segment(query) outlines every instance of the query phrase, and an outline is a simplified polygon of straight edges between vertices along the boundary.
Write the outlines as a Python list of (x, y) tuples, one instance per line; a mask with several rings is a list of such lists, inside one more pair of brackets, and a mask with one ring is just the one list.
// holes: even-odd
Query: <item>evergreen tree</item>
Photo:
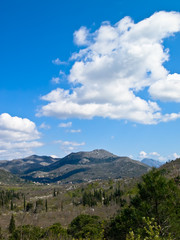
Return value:
[(25, 194), (24, 197), (24, 212), (26, 209), (26, 203)]
[(9, 225), (9, 229), (8, 227), (10, 233), (13, 233), (15, 229), (15, 222), (14, 215), (12, 214)]
[(47, 200), (46, 198), (45, 205), (46, 213), (48, 210), (48, 205)]
[(11, 201), (11, 210), (15, 209), (14, 208), (12, 200)]

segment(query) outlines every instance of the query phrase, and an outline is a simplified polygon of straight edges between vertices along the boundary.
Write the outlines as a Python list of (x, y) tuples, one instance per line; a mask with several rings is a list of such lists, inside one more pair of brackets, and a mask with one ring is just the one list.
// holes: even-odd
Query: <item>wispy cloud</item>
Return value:
[(78, 149), (80, 149), (78, 148), (85, 145), (85, 142), (80, 142), (82, 143), (77, 142), (67, 141), (57, 140), (59, 141), (55, 141), (55, 143), (60, 144), (60, 147), (62, 151), (66, 153), (66, 154)]
[(80, 129), (70, 129), (72, 130), (67, 130), (68, 132), (73, 133), (81, 133), (83, 131)]
[(62, 128), (68, 128), (72, 126), (72, 122), (67, 122), (65, 123), (60, 123), (58, 126)]
[(60, 82), (60, 78), (58, 77), (52, 77), (51, 82), (57, 84)]
[(52, 63), (56, 65), (63, 65), (68, 64), (66, 62), (62, 61), (58, 58), (54, 59), (56, 60), (52, 60)]
[(50, 129), (51, 127), (51, 126), (43, 122), (39, 127), (39, 128), (44, 129)]

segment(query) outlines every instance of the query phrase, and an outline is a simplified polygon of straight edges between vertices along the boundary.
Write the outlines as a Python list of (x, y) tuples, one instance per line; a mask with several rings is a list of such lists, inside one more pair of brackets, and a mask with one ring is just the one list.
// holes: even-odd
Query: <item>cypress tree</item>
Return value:
[(26, 203), (25, 194), (24, 197), (24, 211), (26, 211)]
[(12, 200), (11, 201), (11, 210), (15, 209), (14, 208)]
[(47, 200), (46, 198), (45, 205), (46, 213), (48, 211), (48, 207)]
[(7, 229), (9, 229), (9, 233), (13, 233), (15, 229), (15, 221), (13, 213), (10, 220), (9, 228)]

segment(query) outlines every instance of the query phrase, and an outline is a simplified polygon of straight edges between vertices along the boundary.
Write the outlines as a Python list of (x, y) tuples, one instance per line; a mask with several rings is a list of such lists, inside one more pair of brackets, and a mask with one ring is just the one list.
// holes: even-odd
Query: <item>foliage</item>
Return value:
[(82, 214), (78, 216), (71, 222), (71, 223), (68, 228), (68, 233), (74, 237), (76, 239), (93, 239), (91, 240), (101, 239), (102, 235), (102, 225), (99, 219), (100, 218), (96, 216), (84, 215), (86, 214)]
[(8, 230), (9, 228), (9, 233), (13, 233), (16, 227), (15, 226), (15, 222), (14, 215), (12, 214), (9, 225)]
[(19, 199), (21, 194), (21, 193), (18, 192), (17, 194), (14, 190), (0, 190), (0, 206), (2, 207), (6, 207), (4, 206), (8, 207), (9, 202), (11, 202), (15, 199)]
[(26, 206), (26, 211), (28, 212), (33, 209), (33, 204), (34, 203), (28, 202)]
[(67, 234), (67, 230), (63, 228), (61, 224), (60, 223), (56, 223), (54, 224), (48, 228), (47, 229), (45, 233), (45, 238), (50, 239), (58, 239), (56, 238), (62, 239), (67, 237), (68, 236)]
[[(138, 228), (138, 232), (140, 232), (140, 234), (135, 235), (133, 231), (130, 231), (128, 236), (127, 236), (126, 240), (172, 240), (171, 236), (170, 235), (165, 238), (161, 236), (161, 229), (160, 225), (158, 225), (152, 217), (151, 221), (149, 218), (145, 218), (144, 216), (143, 221), (145, 224), (145, 225), (142, 229)], [(143, 234), (143, 238), (142, 236)]]
[(44, 237), (44, 230), (37, 226), (27, 225), (22, 225), (24, 226), (19, 226), (12, 234), (9, 239), (10, 240), (32, 240), (43, 239)]
[[(138, 191), (136, 195), (132, 198), (129, 206), (124, 207), (120, 213), (116, 217), (112, 219), (108, 225), (105, 230), (105, 235), (107, 239), (122, 240), (126, 239), (126, 236), (131, 228), (135, 235), (138, 234), (138, 229), (144, 226), (143, 217), (147, 217), (154, 218), (158, 225), (161, 229), (160, 234), (167, 237), (169, 233), (172, 233), (172, 236), (176, 238), (180, 235), (180, 230), (178, 226), (180, 225), (180, 192), (174, 181), (169, 179), (165, 178), (162, 172), (158, 170), (154, 169), (142, 177), (142, 182), (138, 184)], [(145, 235), (141, 237), (145, 237)]]

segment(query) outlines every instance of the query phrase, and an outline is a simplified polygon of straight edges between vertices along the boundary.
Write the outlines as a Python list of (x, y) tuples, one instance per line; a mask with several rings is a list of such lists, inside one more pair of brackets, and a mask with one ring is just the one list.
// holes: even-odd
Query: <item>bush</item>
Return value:
[(102, 237), (102, 231), (103, 233), (102, 225), (99, 219), (99, 218), (100, 217), (81, 214), (82, 215), (77, 216), (71, 223), (68, 228), (68, 233), (77, 239), (90, 239), (94, 240), (101, 239)]

